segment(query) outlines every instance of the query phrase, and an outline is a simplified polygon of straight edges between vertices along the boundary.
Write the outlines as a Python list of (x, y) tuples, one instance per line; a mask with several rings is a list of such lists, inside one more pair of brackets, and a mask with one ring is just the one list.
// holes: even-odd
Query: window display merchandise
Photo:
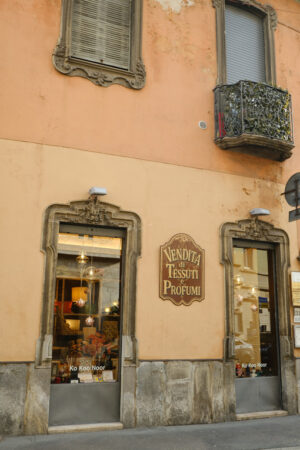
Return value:
[(120, 305), (121, 271), (122, 239), (116, 237), (64, 232), (59, 232), (54, 309), (51, 383), (86, 383), (115, 382), (119, 380), (120, 328)]
[(243, 248), (235, 247), (233, 252), (234, 262), (234, 301), (235, 335), (236, 377), (240, 378), (264, 376), (278, 376), (277, 337), (275, 322), (276, 310), (274, 291), (274, 285), (272, 252), (267, 250), (252, 248)]

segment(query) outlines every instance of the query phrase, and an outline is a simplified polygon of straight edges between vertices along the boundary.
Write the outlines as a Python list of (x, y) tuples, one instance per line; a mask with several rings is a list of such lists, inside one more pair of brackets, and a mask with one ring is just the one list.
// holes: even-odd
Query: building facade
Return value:
[[(2, 44), (0, 149), (1, 161), (2, 208), (1, 233), (2, 267), (0, 373), (0, 432), (4, 434), (40, 434), (61, 426), (114, 423), (116, 427), (158, 426), (231, 421), (251, 412), (294, 414), (299, 413), (300, 359), (296, 319), (300, 240), (299, 221), (288, 222), (290, 207), (282, 194), (289, 178), (300, 171), (299, 141), (300, 3), (296, 0), (143, 0), (2, 0), (0, 10)], [(258, 207), (271, 212), (264, 217), (249, 212)], [(299, 189), (295, 184), (293, 202), (297, 201)]]

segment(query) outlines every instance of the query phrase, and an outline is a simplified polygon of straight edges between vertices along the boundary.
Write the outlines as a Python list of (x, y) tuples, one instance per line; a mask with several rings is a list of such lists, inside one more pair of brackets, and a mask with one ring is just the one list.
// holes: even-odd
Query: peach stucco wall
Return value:
[[(137, 335), (139, 342), (139, 357), (143, 359), (194, 358), (221, 358), (223, 353), (224, 317), (224, 272), (219, 260), (219, 227), (223, 222), (247, 218), (252, 207), (266, 207), (272, 211), (269, 221), (288, 232), (291, 242), (291, 262), (293, 270), (299, 270), (296, 224), (287, 222), (288, 206), (280, 195), (289, 176), (300, 169), (299, 141), (300, 93), (299, 77), (300, 69), (300, 4), (293, 0), (261, 0), (274, 6), (277, 11), (279, 22), (275, 34), (277, 77), (278, 85), (289, 90), (293, 97), (294, 130), (296, 145), (292, 158), (282, 163), (220, 150), (213, 142), (214, 129), (213, 92), (217, 76), (215, 30), (215, 11), (210, 0), (181, 1), (177, 0), (144, 0), (143, 29), (143, 56), (147, 72), (146, 87), (139, 92), (115, 85), (108, 88), (98, 87), (83, 78), (63, 76), (52, 65), (51, 56), (59, 35), (60, 19), (60, 0), (0, 0), (1, 68), (0, 72), (1, 102), (0, 136), (1, 238), (0, 361), (34, 361), (36, 340), (39, 334), (44, 267), (44, 255), (40, 252), (43, 212), (51, 203), (63, 203), (86, 198), (89, 186), (106, 186), (109, 193), (107, 201), (139, 214), (143, 224), (143, 248), (138, 270), (137, 313)], [(158, 247), (179, 231), (190, 234), (206, 251), (206, 299), (189, 307), (177, 307), (158, 298)], [(205, 120), (209, 127), (202, 131), (198, 126), (199, 120)]]
[[(257, 206), (267, 206), (272, 212), (268, 221), (288, 232), (291, 242), (291, 261), (293, 270), (299, 270), (296, 226), (287, 222), (288, 208), (280, 194), (284, 186), (269, 181), (257, 180), (247, 177), (121, 157), (105, 155), (72, 149), (0, 140), (0, 174), (1, 186), (5, 187), (5, 195), (1, 196), (1, 211), (6, 211), (1, 226), (1, 251), (0, 354), (0, 361), (34, 360), (35, 346), (39, 333), (44, 266), (44, 257), (40, 250), (43, 213), (47, 206), (54, 203), (63, 203), (88, 197), (88, 188), (94, 185), (104, 186), (108, 189), (107, 201), (139, 214), (142, 220), (142, 256), (138, 264), (137, 299), (137, 336), (139, 344), (139, 357), (143, 359), (190, 359), (221, 358), (223, 354), (224, 316), (224, 271), (220, 261), (219, 227), (224, 222), (248, 218), (250, 209)], [(159, 247), (177, 232), (189, 233), (206, 252), (205, 277), (206, 297), (201, 303), (194, 303), (189, 307), (173, 305), (170, 301), (163, 301), (158, 297), (159, 274)]]
[[(59, 35), (60, 19), (60, 0), (1, 0), (0, 5), (0, 39), (2, 43), (0, 76), (2, 115), (0, 123), (0, 138), (11, 139), (87, 150), (91, 151), (169, 163), (285, 182), (300, 164), (299, 150), (295, 149), (293, 158), (282, 164), (220, 150), (213, 142), (214, 129), (213, 94), (217, 75), (215, 30), (215, 11), (210, 0), (198, 0), (191, 2), (176, 0), (145, 0), (143, 19), (143, 56), (147, 72), (146, 86), (140, 92), (118, 86), (106, 88), (98, 87), (85, 79), (65, 76), (57, 72), (51, 63), (51, 56)], [(300, 4), (293, 0), (261, 0), (274, 6), (277, 11), (279, 21), (275, 35), (278, 85), (289, 90), (293, 96), (294, 117), (295, 125), (299, 125), (300, 107), (299, 99), (300, 45), (299, 31), (300, 25)], [(205, 120), (208, 125), (207, 130), (199, 130), (198, 120)], [(295, 141), (300, 142), (300, 126), (295, 126)]]

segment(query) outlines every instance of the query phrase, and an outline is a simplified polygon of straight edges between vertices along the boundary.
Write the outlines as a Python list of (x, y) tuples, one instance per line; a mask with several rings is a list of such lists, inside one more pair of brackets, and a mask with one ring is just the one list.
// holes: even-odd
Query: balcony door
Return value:
[(234, 240), (233, 251), (234, 321), (235, 365), (236, 413), (243, 413), (276, 410), (281, 409), (281, 388), (278, 331), (278, 313), (275, 272), (275, 252), (272, 244), (257, 243), (249, 241)]

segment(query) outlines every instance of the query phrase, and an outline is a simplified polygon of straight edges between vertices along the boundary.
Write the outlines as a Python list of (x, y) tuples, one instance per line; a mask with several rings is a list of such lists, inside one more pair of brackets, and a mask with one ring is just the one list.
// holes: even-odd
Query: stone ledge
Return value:
[(255, 419), (259, 419), (277, 417), (287, 416), (288, 412), (284, 410), (276, 410), (272, 411), (267, 411), (257, 412), (247, 413), (237, 414), (236, 416), (236, 420), (238, 421)]
[(48, 428), (48, 434), (70, 433), (77, 432), (82, 432), (105, 431), (110, 431), (119, 430), (123, 429), (123, 424), (119, 422), (114, 422), (112, 423), (104, 423), (86, 424), (74, 425), (56, 426), (52, 426)]

